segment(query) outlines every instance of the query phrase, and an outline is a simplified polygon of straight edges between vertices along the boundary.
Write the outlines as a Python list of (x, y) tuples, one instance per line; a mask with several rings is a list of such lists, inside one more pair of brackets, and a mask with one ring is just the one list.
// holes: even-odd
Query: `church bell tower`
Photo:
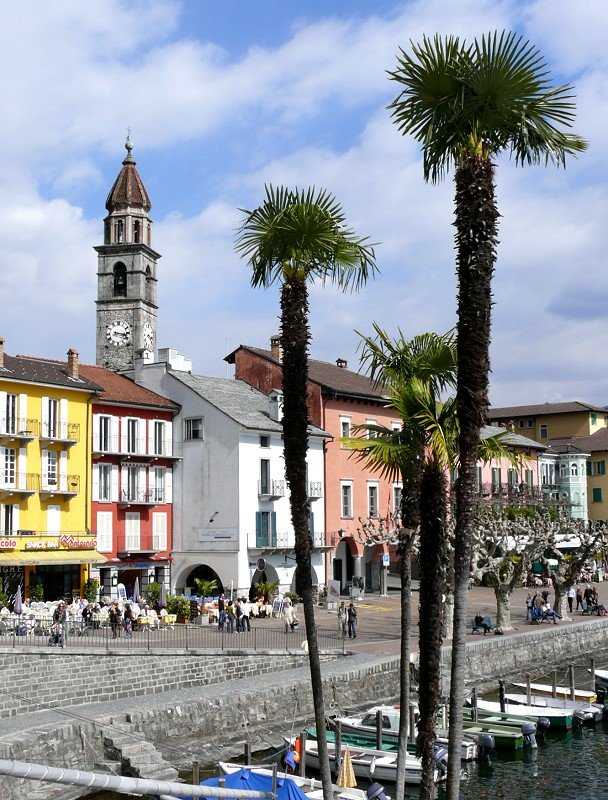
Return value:
[(128, 138), (125, 145), (128, 154), (122, 163), (122, 168), (106, 200), (107, 215), (104, 220), (104, 244), (94, 248), (98, 254), (98, 278), (96, 348), (96, 364), (117, 371), (132, 369), (138, 353), (143, 350), (144, 361), (153, 361), (155, 357), (157, 318), (157, 263), (160, 255), (151, 248), (152, 222), (148, 216), (151, 203), (132, 156), (133, 144)]

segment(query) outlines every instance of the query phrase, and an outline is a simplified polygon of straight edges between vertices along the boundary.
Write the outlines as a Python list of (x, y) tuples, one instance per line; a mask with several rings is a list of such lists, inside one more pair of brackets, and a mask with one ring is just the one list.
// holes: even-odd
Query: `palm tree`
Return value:
[(236, 250), (247, 258), (252, 271), (252, 286), (264, 288), (279, 282), (281, 289), (281, 331), (283, 386), (283, 432), (286, 479), (289, 487), (291, 515), (295, 536), (297, 591), (302, 598), (308, 644), (309, 660), (324, 798), (330, 800), (332, 795), (331, 778), (325, 733), (325, 717), (319, 653), (315, 624), (311, 572), (311, 538), (309, 532), (309, 513), (306, 460), (308, 445), (308, 414), (307, 401), (309, 328), (308, 323), (308, 283), (316, 280), (333, 282), (341, 289), (359, 289), (376, 269), (374, 249), (367, 239), (359, 238), (347, 227), (344, 212), (332, 195), (323, 190), (292, 190), (267, 186), (264, 202), (252, 211), (243, 210), (244, 218), (236, 237)]
[[(401, 708), (396, 786), (396, 800), (403, 799), (410, 695), (410, 659), (411, 551), (416, 533), (420, 528), (420, 558), (421, 574), (420, 597), (422, 618), (441, 619), (442, 594), (445, 589), (445, 563), (447, 559), (445, 467), (453, 450), (453, 435), (447, 435), (442, 444), (440, 432), (453, 427), (453, 402), (443, 407), (438, 398), (445, 388), (455, 385), (456, 352), (453, 335), (424, 334), (407, 341), (401, 332), (394, 343), (378, 325), (374, 324), (375, 336), (363, 338), (362, 360), (376, 384), (391, 387), (387, 405), (397, 411), (402, 421), (402, 429), (395, 431), (378, 426), (360, 426), (366, 437), (347, 440), (348, 446), (357, 451), (370, 467), (379, 471), (389, 479), (401, 478), (402, 486), (401, 525), (399, 531), (399, 546), (401, 585), (401, 639), (400, 704)], [(421, 716), (419, 729), (423, 731), (419, 744), (424, 763), (425, 782), (421, 789), (421, 797), (430, 797), (434, 791), (434, 723), (440, 688), (439, 675), (441, 646), (443, 634), (442, 625), (420, 627), (420, 678)], [(367, 436), (373, 428), (373, 439)]]
[(562, 129), (570, 127), (576, 115), (571, 86), (551, 87), (547, 68), (537, 48), (514, 33), (491, 33), (467, 45), (455, 37), (423, 38), (422, 44), (412, 44), (412, 54), (399, 51), (397, 69), (388, 75), (403, 87), (390, 106), (395, 123), (402, 134), (412, 134), (422, 145), (425, 180), (438, 181), (454, 164), (456, 189), (455, 218), (459, 293), (457, 323), (459, 448), (460, 473), (456, 492), (455, 573), (455, 603), (450, 700), (450, 743), (447, 796), (452, 800), (459, 797), (459, 763), (457, 752), (461, 741), (467, 616), (467, 597), (472, 549), (473, 499), (477, 446), (488, 403), (488, 386), (491, 297), (491, 280), (496, 256), (498, 212), (495, 199), (494, 160), (502, 151), (509, 151), (518, 164), (553, 163), (564, 166), (567, 156), (586, 150), (585, 140)]

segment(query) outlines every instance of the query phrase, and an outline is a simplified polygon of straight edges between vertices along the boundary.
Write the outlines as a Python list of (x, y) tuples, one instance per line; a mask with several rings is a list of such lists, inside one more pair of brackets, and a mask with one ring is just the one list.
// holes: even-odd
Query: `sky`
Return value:
[(419, 145), (398, 132), (386, 108), (399, 90), (385, 72), (395, 68), (398, 51), (427, 34), (457, 34), (468, 39), (493, 30), (511, 29), (535, 44), (543, 54), (555, 83), (575, 85), (578, 113), (575, 130), (589, 141), (589, 150), (563, 168), (517, 166), (505, 156), (498, 159), (496, 174), (500, 240), (493, 290), (491, 403), (496, 406), (575, 400), (608, 405), (608, 331), (605, 318), (608, 295), (608, 197), (606, 191), (608, 118), (608, 5), (598, 0), (501, 0), (421, 0), (417, 2), (346, 0), (131, 0), (52, 0), (5, 0), (0, 5), (0, 154), (0, 261), (1, 333), (7, 352), (62, 358), (72, 346), (91, 364), (95, 357), (96, 245), (101, 244), (106, 196), (121, 167), (127, 128), (131, 129), (134, 156), (152, 202), (153, 246), (160, 254), (158, 346), (176, 348), (192, 359), (194, 372), (211, 375), (233, 375), (222, 358), (241, 343), (265, 348), (278, 328), (278, 290), (251, 289), (249, 266), (234, 252), (234, 237), (244, 209), (261, 203), (265, 184), (326, 188), (341, 202), (350, 226), (376, 244), (379, 273), (359, 294), (340, 294), (334, 287), (311, 286), (311, 356), (324, 360), (347, 359), (349, 368), (358, 369), (360, 333), (371, 334), (373, 322), (409, 337), (428, 331), (445, 332), (455, 324), (456, 291), (453, 234), (453, 174), (437, 185), (424, 183)]

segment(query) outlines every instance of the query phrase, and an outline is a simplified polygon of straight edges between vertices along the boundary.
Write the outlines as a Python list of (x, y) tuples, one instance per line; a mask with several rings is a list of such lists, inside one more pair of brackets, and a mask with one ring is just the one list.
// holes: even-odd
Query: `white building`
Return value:
[[(279, 581), (280, 591), (295, 591), (295, 554), (283, 454), (280, 393), (273, 393), (267, 397), (242, 381), (193, 375), (190, 362), (174, 350), (160, 350), (157, 363), (136, 361), (135, 381), (182, 406), (173, 426), (176, 451), (183, 455), (174, 472), (174, 513), (171, 588), (178, 593), (194, 587), (194, 578), (217, 579), (226, 592), (234, 589), (239, 596), (247, 594), (258, 580)], [(313, 582), (324, 583), (325, 520), (324, 515), (324, 441), (328, 434), (312, 425), (309, 431), (308, 473), (311, 520)]]

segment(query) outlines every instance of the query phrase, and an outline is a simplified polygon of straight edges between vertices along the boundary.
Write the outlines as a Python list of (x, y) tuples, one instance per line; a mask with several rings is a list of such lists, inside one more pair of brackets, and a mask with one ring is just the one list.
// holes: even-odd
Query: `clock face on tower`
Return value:
[(143, 326), (142, 332), (143, 334), (143, 342), (144, 346), (147, 350), (151, 350), (153, 348), (154, 340), (154, 332), (152, 326), (148, 321)]
[(127, 345), (130, 341), (131, 331), (130, 325), (124, 320), (117, 320), (107, 324), (106, 335), (108, 342), (114, 346), (118, 347)]

